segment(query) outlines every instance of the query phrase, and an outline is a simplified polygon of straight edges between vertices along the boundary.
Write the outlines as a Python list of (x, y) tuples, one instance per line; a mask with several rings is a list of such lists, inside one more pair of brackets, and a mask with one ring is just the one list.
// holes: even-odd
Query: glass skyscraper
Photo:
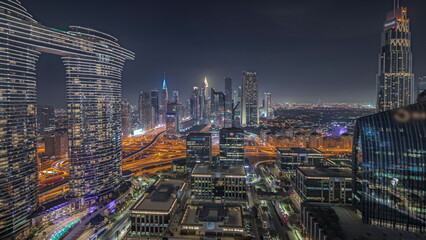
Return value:
[(354, 206), (362, 216), (364, 222), (370, 224), (415, 232), (426, 232), (426, 226), (426, 101), (401, 108), (379, 113), (358, 119), (354, 139), (354, 165), (353, 200)]
[(412, 61), (411, 42), (410, 21), (407, 15), (407, 8), (399, 7), (387, 14), (386, 22), (384, 24), (384, 30), (381, 39), (381, 52), (379, 56), (379, 69), (377, 77), (377, 105), (376, 107), (378, 112), (389, 110), (400, 107), (406, 106), (414, 102), (415, 97), (414, 88), (414, 75), (412, 72)]
[(229, 128), (232, 127), (233, 115), (232, 117), (233, 107), (234, 103), (233, 102), (232, 78), (228, 77), (227, 77), (223, 80), (225, 80), (225, 111), (224, 122), (225, 128)]
[(242, 86), (241, 119), (241, 126), (259, 126), (259, 117), (258, 94), (258, 80), (256, 72), (243, 72), (242, 82)]
[(61, 56), (66, 70), (66, 84), (68, 117), (69, 155), (72, 193), (76, 196), (85, 196), (101, 194), (117, 188), (120, 182), (121, 169), (121, 72), (125, 61), (134, 58), (133, 53), (120, 47), (116, 38), (102, 32), (82, 27), (71, 27), (68, 32), (44, 26), (36, 22), (18, 0), (0, 1), (0, 69), (0, 229), (0, 236), (5, 239), (19, 232), (24, 233), (29, 223), (28, 217), (37, 206), (36, 123), (36, 63), (42, 51)]

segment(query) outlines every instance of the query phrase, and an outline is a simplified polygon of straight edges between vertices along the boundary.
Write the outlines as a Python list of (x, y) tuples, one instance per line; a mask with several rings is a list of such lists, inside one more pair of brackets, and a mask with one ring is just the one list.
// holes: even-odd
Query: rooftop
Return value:
[(281, 152), (279, 153), (294, 154), (323, 154), (320, 150), (313, 148), (285, 148), (277, 147), (277, 151)]
[[(181, 220), (181, 225), (203, 225), (208, 224), (208, 227), (210, 227), (212, 222), (219, 223), (214, 225), (217, 227), (243, 227), (243, 222), (242, 211), (241, 207), (237, 205), (233, 206), (227, 206), (222, 204), (208, 203), (209, 204), (197, 205), (187, 205), (185, 212)], [(213, 230), (212, 228), (208, 230)]]
[(197, 164), (194, 168), (192, 172), (192, 175), (214, 175), (218, 176), (218, 174), (223, 175), (229, 175), (246, 176), (246, 172), (244, 166), (242, 165), (221, 166), (203, 165), (201, 165)]
[(351, 178), (352, 176), (352, 172), (350, 168), (342, 167), (326, 167), (306, 166), (298, 166), (297, 169), (299, 171), (304, 175), (307, 177), (334, 177), (347, 178)]
[(167, 213), (172, 209), (173, 205), (178, 197), (178, 192), (180, 192), (184, 185), (184, 181), (180, 180), (175, 180), (167, 179), (165, 180), (160, 180), (156, 182), (154, 186), (147, 191), (136, 203), (132, 208), (132, 211), (158, 212)]

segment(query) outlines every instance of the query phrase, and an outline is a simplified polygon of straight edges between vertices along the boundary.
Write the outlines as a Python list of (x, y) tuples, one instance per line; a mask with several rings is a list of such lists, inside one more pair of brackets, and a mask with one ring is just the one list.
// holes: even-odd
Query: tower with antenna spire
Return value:
[(169, 99), (168, 92), (167, 84), (165, 74), (164, 72), (163, 78), (161, 94), (160, 109), (160, 122), (165, 125), (166, 119), (167, 104)]
[(407, 7), (399, 7), (399, 1), (394, 1), (394, 10), (388, 13), (384, 26), (384, 31), (382, 32), (381, 47), (381, 52), (379, 56), (379, 66), (376, 83), (377, 97), (377, 103), (376, 110), (379, 112), (390, 110), (408, 105), (414, 102), (415, 97), (414, 90), (414, 75), (412, 71), (411, 33), (410, 28), (410, 20), (407, 14)]

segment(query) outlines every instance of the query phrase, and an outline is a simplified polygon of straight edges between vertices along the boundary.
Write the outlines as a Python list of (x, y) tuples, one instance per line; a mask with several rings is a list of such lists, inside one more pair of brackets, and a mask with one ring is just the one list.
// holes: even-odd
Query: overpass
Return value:
[[(133, 153), (125, 158), (123, 158), (123, 161), (129, 160), (139, 155), (145, 150), (152, 146), (157, 141), (160, 136), (166, 132), (167, 131), (163, 131), (159, 133), (146, 145), (139, 150)], [(63, 190), (68, 186), (69, 188), (69, 181), (70, 180), (66, 179), (62, 181), (61, 180), (61, 184), (44, 189), (39, 192), (39, 199), (41, 199), (45, 198), (45, 195), (52, 191), (62, 188)], [(145, 168), (148, 169), (153, 167), (153, 165), (151, 164), (146, 164)], [(167, 164), (168, 163), (166, 162), (159, 164), (162, 166), (166, 166), (163, 164)]]

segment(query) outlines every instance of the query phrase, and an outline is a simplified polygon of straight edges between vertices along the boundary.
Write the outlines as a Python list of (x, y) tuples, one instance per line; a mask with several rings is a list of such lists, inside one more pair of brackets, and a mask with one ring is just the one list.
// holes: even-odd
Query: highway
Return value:
[[(50, 166), (55, 168), (49, 168), (39, 172), (39, 180), (41, 184), (49, 179), (46, 177), (50, 174), (44, 173), (48, 170), (58, 172), (58, 176), (64, 176), (64, 178), (56, 183), (57, 185), (48, 186), (40, 188), (39, 195), (39, 199), (40, 203), (47, 202), (60, 196), (69, 190), (69, 176), (68, 172), (64, 171), (66, 169), (62, 166), (68, 163), (68, 158), (63, 158), (53, 162)], [(145, 161), (136, 167), (134, 168), (126, 167), (126, 165), (132, 165), (129, 160), (132, 160), (136, 162), (142, 162), (133, 159), (144, 151), (148, 149), (153, 146), (165, 131), (161, 131), (160, 133), (156, 134), (154, 138), (147, 144), (135, 152), (128, 156), (123, 159), (123, 170), (131, 170), (135, 172), (141, 171), (142, 172), (148, 168), (152, 168), (158, 165), (164, 168), (164, 164), (170, 164), (173, 159), (165, 159), (158, 161)], [(140, 146), (140, 142), (138, 145)]]

